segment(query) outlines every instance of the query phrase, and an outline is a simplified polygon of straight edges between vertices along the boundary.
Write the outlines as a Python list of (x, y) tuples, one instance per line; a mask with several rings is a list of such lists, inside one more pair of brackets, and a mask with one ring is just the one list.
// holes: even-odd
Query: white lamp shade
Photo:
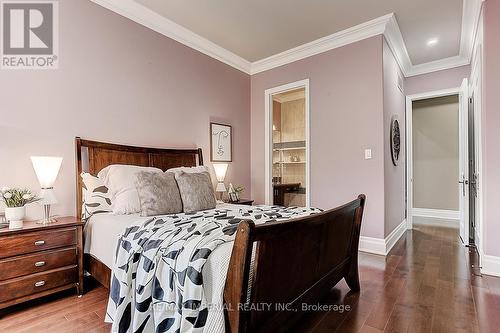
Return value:
[(228, 166), (227, 162), (223, 164), (213, 164), (213, 165), (218, 182), (222, 182), (224, 181)]
[(32, 155), (31, 159), (34, 169), (42, 189), (52, 188), (54, 184), (60, 169), (62, 162), (63, 158), (61, 157), (34, 156), (33, 156)]
[(218, 184), (217, 182), (216, 191), (217, 192), (226, 192), (226, 188), (224, 183), (223, 182), (219, 182)]

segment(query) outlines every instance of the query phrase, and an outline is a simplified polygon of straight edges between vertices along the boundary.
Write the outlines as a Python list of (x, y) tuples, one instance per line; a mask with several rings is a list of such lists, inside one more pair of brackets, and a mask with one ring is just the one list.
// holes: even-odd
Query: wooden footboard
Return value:
[[(231, 258), (224, 295), (227, 312), (226, 324), (228, 332), (277, 332), (284, 331), (294, 325), (299, 316), (294, 310), (300, 310), (303, 304), (316, 304), (336, 284), (344, 277), (352, 291), (359, 291), (358, 264), (358, 248), (361, 223), (365, 200), (365, 195), (360, 195), (357, 199), (341, 207), (310, 216), (283, 222), (274, 222), (258, 225), (250, 221), (243, 221), (239, 225)], [(250, 272), (253, 244), (256, 243), (253, 273)], [(251, 289), (250, 296), (247, 300), (249, 282)]]

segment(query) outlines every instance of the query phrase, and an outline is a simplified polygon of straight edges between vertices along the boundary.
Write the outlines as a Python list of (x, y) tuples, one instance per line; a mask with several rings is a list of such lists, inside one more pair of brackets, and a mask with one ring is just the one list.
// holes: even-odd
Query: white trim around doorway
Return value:
[(272, 151), (271, 147), (272, 143), (272, 96), (276, 94), (283, 93), (292, 90), (303, 88), (305, 89), (305, 128), (306, 150), (306, 206), (310, 208), (311, 202), (310, 161), (310, 100), (309, 79), (302, 80), (275, 87), (265, 90), (265, 171), (265, 204), (272, 205), (273, 192), (272, 185)]
[[(446, 89), (411, 95), (406, 96), (406, 144), (407, 154), (406, 158), (407, 172), (406, 186), (407, 204), (407, 215), (408, 229), (412, 229), (413, 225), (412, 216), (424, 216), (420, 213), (430, 213), (429, 209), (423, 212), (417, 208), (413, 208), (412, 185), (413, 174), (412, 155), (412, 102), (419, 100), (447, 96), (461, 94), (461, 87), (455, 87), (457, 88)], [(481, 118), (480, 116), (476, 118), (475, 126), (477, 131), (480, 132), (475, 135), (480, 137), (482, 125), (481, 122)], [(479, 193), (478, 197), (480, 201), (478, 206), (482, 207), (481, 199), (483, 198), (483, 186), (479, 186)], [(479, 148), (476, 152), (478, 160), (482, 161), (482, 148), (480, 145)], [(456, 212), (448, 212), (446, 212), (451, 214), (438, 214), (444, 217), (445, 215), (449, 218), (456, 217)], [(479, 221), (476, 222), (482, 230), (483, 225), (482, 214), (479, 214)], [(479, 238), (480, 248), (483, 243), (483, 234), (480, 232)], [(499, 267), (495, 264), (492, 264), (491, 267)], [(480, 185), (482, 175), (480, 172)], [(481, 249), (479, 248), (480, 253), (482, 258)], [(495, 271), (495, 269), (490, 269), (491, 271)], [(496, 275), (491, 273), (489, 274)]]
[(405, 112), (406, 124), (406, 165), (407, 170), (406, 174), (407, 180), (406, 178), (407, 218), (407, 223), (408, 229), (413, 229), (413, 217), (415, 214), (413, 204), (413, 139), (413, 131), (412, 133), (413, 126), (412, 121), (413, 105), (413, 101), (455, 95), (460, 94), (460, 86), (455, 88), (447, 89), (415, 94), (406, 96), (406, 108)]

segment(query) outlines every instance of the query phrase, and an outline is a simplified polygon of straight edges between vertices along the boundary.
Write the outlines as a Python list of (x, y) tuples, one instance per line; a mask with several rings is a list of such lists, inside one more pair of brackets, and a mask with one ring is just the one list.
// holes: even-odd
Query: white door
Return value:
[(459, 97), (459, 175), (460, 179), (458, 179), (460, 192), (459, 196), (460, 218), (460, 236), (464, 244), (469, 244), (469, 220), (468, 216), (469, 204), (469, 192), (468, 185), (469, 181), (468, 176), (468, 103), (469, 96), (468, 89), (468, 80), (464, 79), (461, 86)]

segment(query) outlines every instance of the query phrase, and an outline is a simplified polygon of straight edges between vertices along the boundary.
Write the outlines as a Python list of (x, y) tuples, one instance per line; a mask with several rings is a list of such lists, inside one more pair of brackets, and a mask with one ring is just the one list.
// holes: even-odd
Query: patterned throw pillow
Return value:
[(212, 209), (216, 207), (216, 201), (212, 183), (210, 176), (208, 172), (196, 173), (179, 172), (174, 174), (177, 182), (182, 200), (183, 206), (183, 211), (186, 213), (191, 213), (203, 210)]
[(81, 175), (83, 183), (82, 194), (83, 201), (82, 204), (82, 219), (86, 220), (94, 214), (112, 212), (112, 207), (111, 196), (108, 187), (105, 186), (103, 181), (99, 178), (92, 175), (88, 173), (82, 173)]
[(137, 174), (137, 178), (136, 185), (139, 196), (141, 211), (141, 216), (148, 216), (182, 213), (182, 203), (179, 191), (175, 178), (174, 173), (157, 173), (144, 171)]

